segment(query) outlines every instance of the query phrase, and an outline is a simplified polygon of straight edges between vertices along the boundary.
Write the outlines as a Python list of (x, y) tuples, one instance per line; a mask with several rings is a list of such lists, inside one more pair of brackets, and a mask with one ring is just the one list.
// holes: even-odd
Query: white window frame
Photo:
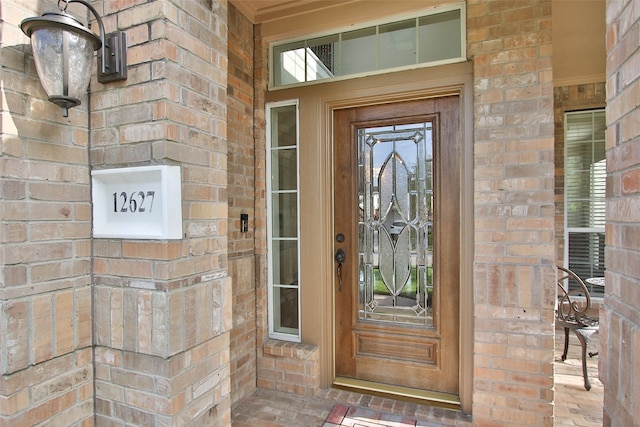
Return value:
[[(568, 183), (565, 175), (564, 186), (564, 238), (565, 242), (564, 249), (564, 264), (566, 268), (570, 268), (570, 256), (569, 239), (570, 233), (599, 234), (605, 234), (604, 215), (602, 219), (602, 227), (569, 227), (568, 220), (569, 213), (568, 210), (569, 203), (568, 196)], [(568, 112), (564, 113), (564, 161), (563, 170), (567, 173), (567, 154), (568, 150), (567, 137), (568, 126), (567, 125), (569, 116), (573, 115), (589, 113), (604, 113), (604, 109), (599, 108), (591, 110)], [(597, 296), (602, 294), (603, 288), (587, 285), (592, 289), (589, 290)], [(593, 135), (594, 130), (593, 125), (591, 129)], [(596, 143), (592, 138), (591, 144)], [(586, 280), (586, 277), (581, 278)], [(593, 115), (592, 122), (593, 124)]]
[[(276, 90), (351, 79), (375, 75), (385, 74), (391, 72), (431, 67), (467, 61), (466, 42), (467, 33), (466, 28), (466, 2), (457, 2), (451, 4), (434, 7), (428, 10), (415, 13), (403, 14), (367, 22), (352, 26), (338, 28), (323, 32), (305, 35), (301, 37), (277, 41), (269, 44), (269, 77), (268, 90)], [(337, 35), (345, 33), (402, 21), (410, 19), (426, 17), (456, 10), (460, 10), (460, 56), (452, 58), (403, 66), (338, 76), (328, 78), (281, 85), (275, 85), (274, 47), (299, 42), (305, 42), (318, 38)]]
[[(266, 172), (267, 226), (267, 259), (268, 305), (268, 316), (269, 338), (286, 341), (301, 342), (302, 318), (301, 314), (300, 247), (300, 175), (299, 112), (299, 103), (297, 99), (277, 102), (267, 103), (265, 108), (266, 116)], [(273, 238), (273, 194), (281, 191), (274, 192), (272, 188), (272, 154), (274, 150), (280, 150), (290, 146), (274, 148), (272, 142), (272, 134), (271, 111), (276, 108), (295, 105), (296, 113), (296, 190), (297, 198), (296, 236), (298, 257), (297, 262), (298, 287), (278, 285), (274, 283), (273, 276), (273, 240), (293, 240), (293, 238)], [(283, 333), (275, 330), (276, 318), (274, 308), (274, 287), (297, 289), (298, 295), (298, 328), (296, 333)]]

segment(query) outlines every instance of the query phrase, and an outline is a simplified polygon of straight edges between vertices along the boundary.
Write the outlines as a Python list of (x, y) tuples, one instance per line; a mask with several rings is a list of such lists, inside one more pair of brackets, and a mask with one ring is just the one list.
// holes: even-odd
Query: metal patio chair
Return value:
[(574, 331), (580, 342), (582, 349), (582, 366), (585, 390), (590, 390), (591, 386), (588, 377), (586, 356), (587, 349), (591, 336), (598, 332), (599, 322), (599, 318), (588, 315), (591, 309), (591, 297), (588, 288), (580, 277), (570, 270), (558, 266), (556, 321), (556, 325), (563, 327), (565, 332), (564, 350), (561, 358), (565, 362), (568, 350), (570, 331)]

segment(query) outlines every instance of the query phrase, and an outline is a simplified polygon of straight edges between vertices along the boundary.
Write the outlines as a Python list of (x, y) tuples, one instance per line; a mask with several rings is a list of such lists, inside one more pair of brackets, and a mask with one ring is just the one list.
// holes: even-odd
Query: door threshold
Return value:
[(371, 395), (410, 402), (418, 404), (435, 406), (451, 410), (460, 411), (461, 407), (459, 395), (405, 387), (385, 384), (343, 377), (336, 377), (332, 385), (334, 388)]

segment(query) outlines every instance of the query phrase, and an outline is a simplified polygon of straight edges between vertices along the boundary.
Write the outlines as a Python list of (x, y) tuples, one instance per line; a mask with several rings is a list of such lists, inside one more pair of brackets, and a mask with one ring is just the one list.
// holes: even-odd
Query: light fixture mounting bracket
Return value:
[[(98, 64), (104, 64), (104, 69), (98, 69), (98, 81), (101, 83), (107, 83), (127, 79), (126, 42), (126, 33), (122, 31), (116, 31), (105, 36), (104, 44), (102, 49), (98, 50)], [(103, 62), (102, 57), (103, 53), (105, 57)]]

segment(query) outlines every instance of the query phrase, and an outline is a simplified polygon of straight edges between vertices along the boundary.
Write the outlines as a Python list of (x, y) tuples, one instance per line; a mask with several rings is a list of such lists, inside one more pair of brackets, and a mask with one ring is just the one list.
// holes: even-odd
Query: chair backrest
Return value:
[(556, 316), (558, 320), (568, 323), (574, 323), (580, 326), (593, 326), (598, 320), (587, 315), (591, 308), (591, 297), (588, 288), (581, 278), (571, 270), (558, 266), (557, 292), (558, 290)]

